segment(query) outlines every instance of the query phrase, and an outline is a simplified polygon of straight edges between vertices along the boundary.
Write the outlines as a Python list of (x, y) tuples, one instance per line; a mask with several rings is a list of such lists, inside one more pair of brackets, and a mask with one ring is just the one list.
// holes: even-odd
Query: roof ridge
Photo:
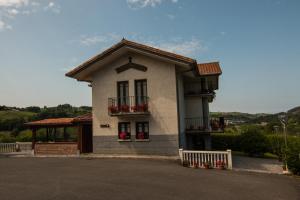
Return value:
[(159, 56), (165, 57), (169, 59), (173, 59), (179, 61), (189, 64), (197, 64), (196, 60), (191, 58), (171, 52), (164, 50), (148, 45), (129, 40), (128, 40), (123, 37), (122, 40), (117, 43), (113, 45), (109, 48), (98, 54), (92, 57), (86, 61), (70, 71), (65, 74), (67, 76), (72, 77), (76, 74), (88, 67), (90, 65), (97, 61), (102, 59), (107, 56), (111, 53), (117, 50), (125, 45), (131, 46), (131, 47), (145, 51), (153, 54), (157, 54)]

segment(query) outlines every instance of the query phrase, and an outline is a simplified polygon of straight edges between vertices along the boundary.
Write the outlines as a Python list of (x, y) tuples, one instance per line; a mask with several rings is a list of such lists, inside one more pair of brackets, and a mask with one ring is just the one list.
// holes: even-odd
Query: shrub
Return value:
[(298, 137), (293, 138), (295, 139), (290, 138), (288, 141), (287, 156), (287, 161), (288, 167), (291, 172), (295, 174), (300, 175), (300, 138)]
[(6, 131), (5, 133), (1, 133), (0, 136), (0, 143), (11, 143), (15, 142), (15, 138), (11, 136), (9, 132), (7, 133)]
[(17, 141), (20, 142), (31, 142), (32, 140), (32, 133), (31, 131), (27, 129), (28, 130), (21, 131), (16, 138)]
[(254, 128), (250, 128), (242, 132), (240, 139), (241, 150), (245, 153), (246, 153), (250, 156), (262, 156), (266, 151), (267, 153), (267, 149), (268, 143), (267, 145), (267, 140), (266, 136), (261, 133), (258, 129)]

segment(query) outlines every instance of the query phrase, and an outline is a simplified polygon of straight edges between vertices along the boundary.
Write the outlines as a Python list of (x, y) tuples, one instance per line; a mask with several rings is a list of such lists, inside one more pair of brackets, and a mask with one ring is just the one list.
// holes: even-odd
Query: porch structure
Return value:
[[(79, 153), (90, 153), (93, 151), (92, 140), (92, 118), (91, 114), (87, 114), (73, 118), (57, 118), (47, 119), (36, 121), (30, 122), (25, 124), (32, 130), (32, 149), (35, 155), (76, 155)], [(38, 130), (45, 129), (45, 136), (41, 142), (41, 140), (37, 141)], [(72, 128), (73, 132), (73, 137), (67, 133), (67, 128)]]

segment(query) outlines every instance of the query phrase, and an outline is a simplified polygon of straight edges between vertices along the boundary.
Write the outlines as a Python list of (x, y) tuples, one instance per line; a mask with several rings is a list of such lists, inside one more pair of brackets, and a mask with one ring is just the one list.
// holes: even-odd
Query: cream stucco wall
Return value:
[[(151, 139), (151, 135), (178, 135), (178, 117), (177, 112), (176, 81), (175, 64), (169, 63), (143, 55), (131, 52), (132, 62), (146, 66), (149, 69), (145, 72), (133, 69), (127, 70), (118, 74), (115, 69), (120, 66), (127, 63), (129, 54), (123, 56), (98, 70), (93, 74), (92, 89), (93, 119), (93, 136), (118, 136), (118, 122), (123, 121), (131, 122), (131, 134), (134, 139), (135, 133), (135, 121), (149, 121), (150, 141)], [(129, 95), (134, 97), (134, 81), (139, 79), (147, 79), (147, 90), (149, 98), (149, 106), (150, 116), (142, 117), (112, 117), (108, 115), (108, 97), (117, 97), (117, 81), (129, 81)], [(101, 128), (99, 124), (109, 124), (110, 128)]]

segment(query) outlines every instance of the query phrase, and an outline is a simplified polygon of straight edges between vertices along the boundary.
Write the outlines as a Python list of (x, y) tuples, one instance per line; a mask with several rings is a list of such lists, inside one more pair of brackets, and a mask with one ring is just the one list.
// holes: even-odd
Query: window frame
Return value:
[[(131, 123), (129, 122), (118, 122), (118, 140), (123, 141), (129, 140), (130, 142), (131, 138)], [(127, 129), (126, 136), (126, 137), (127, 138), (123, 139), (120, 137), (122, 125), (125, 125), (125, 129)], [(129, 129), (129, 133), (128, 131)]]
[[(135, 136), (135, 140), (142, 141), (149, 141), (149, 136), (150, 132), (149, 127), (149, 121), (138, 121), (140, 122), (136, 122), (136, 129)], [(144, 136), (145, 138), (143, 139), (138, 137), (138, 132), (139, 134), (138, 128), (139, 130), (139, 124), (143, 125), (142, 126), (142, 131), (144, 132)], [(145, 126), (146, 128), (145, 124), (147, 124), (148, 131), (146, 132), (145, 130)]]
[[(129, 105), (129, 81), (127, 80), (123, 81), (117, 81), (117, 102), (118, 106), (125, 105)], [(121, 90), (121, 85), (123, 85), (122, 89), (124, 90), (122, 92)], [(121, 97), (121, 93), (123, 94)], [(125, 86), (127, 87), (124, 87)]]
[[(148, 95), (148, 83), (147, 79), (136, 79), (134, 82), (135, 89), (134, 90), (135, 94), (135, 98), (136, 104), (135, 102), (136, 106), (139, 102), (139, 104), (144, 103), (148, 102), (147, 101), (147, 99), (146, 99)], [(141, 83), (141, 90), (140, 92), (145, 94), (138, 95), (138, 83)], [(144, 88), (144, 83), (145, 85), (145, 91)]]

